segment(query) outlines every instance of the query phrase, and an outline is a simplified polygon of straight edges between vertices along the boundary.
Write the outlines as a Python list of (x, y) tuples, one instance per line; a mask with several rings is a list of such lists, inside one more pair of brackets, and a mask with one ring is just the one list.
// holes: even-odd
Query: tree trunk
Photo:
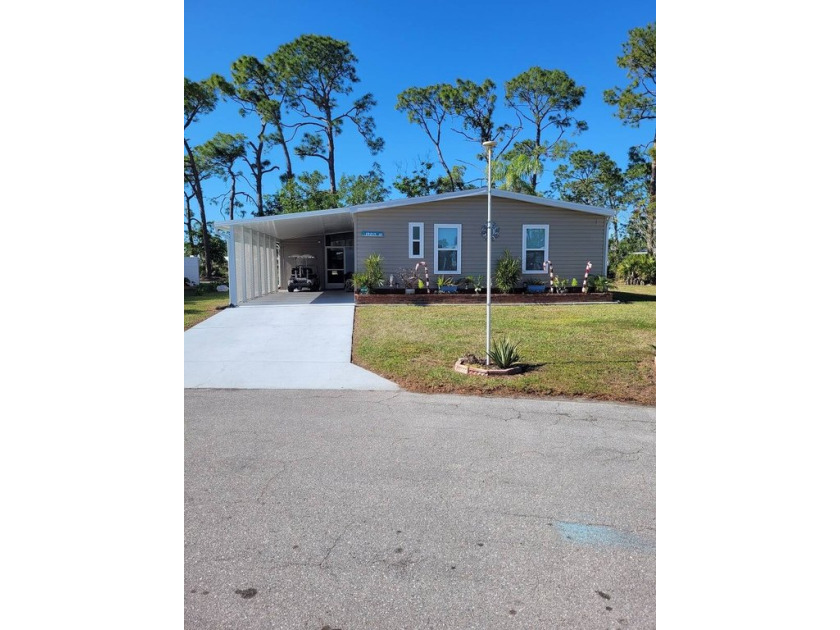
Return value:
[[(535, 152), (539, 151), (540, 144), (541, 140), (541, 131), (540, 126), (541, 120), (537, 117), (537, 122), (535, 140)], [(536, 192), (537, 180), (537, 174), (535, 171), (531, 176), (531, 186), (533, 191)], [(535, 157), (539, 158), (538, 153), (537, 153)]]
[(231, 187), (229, 205), (230, 203), (229, 212), (230, 221), (234, 221), (234, 214), (236, 191), (236, 177), (233, 170), (232, 166), (228, 166), (228, 173), (231, 178)]
[(646, 237), (648, 250), (655, 259), (656, 255), (656, 136), (654, 136), (652, 157), (651, 164), (651, 176), (649, 190), (648, 227)]
[(326, 122), (325, 126), (328, 145), (328, 153), (327, 158), (330, 183), (330, 191), (333, 195), (337, 193), (335, 170), (334, 139), (334, 133), (331, 115), (331, 109), (328, 105), (325, 109), (325, 114)]
[(434, 142), (439, 158), (440, 163), (443, 167), (450, 182), (451, 186), (451, 192), (455, 192), (456, 186), (454, 178), (450, 170), (443, 157), (442, 152), (440, 146), (440, 138), (438, 133), (438, 141)]
[(191, 252), (195, 249), (196, 245), (195, 240), (195, 234), (193, 230), (192, 223), (194, 219), (190, 201), (191, 197), (184, 192), (185, 197), (186, 211), (186, 219), (185, 223), (187, 230), (188, 240)]
[(209, 237), (203, 196), (199, 171), (192, 151), (186, 138), (184, 138), (184, 145), (187, 152), (191, 170), (193, 175), (195, 195), (199, 205), (201, 230), (204, 259), (205, 277), (209, 278), (212, 277), (212, 263), (210, 258)]

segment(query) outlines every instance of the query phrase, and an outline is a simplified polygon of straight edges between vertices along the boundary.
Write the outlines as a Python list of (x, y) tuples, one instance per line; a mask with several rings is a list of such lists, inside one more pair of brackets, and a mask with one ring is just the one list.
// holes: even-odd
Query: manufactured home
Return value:
[(305, 256), (319, 277), (321, 290), (343, 289), (355, 270), (364, 270), (364, 259), (374, 253), (382, 255), (386, 282), (401, 269), (414, 269), (419, 262), (424, 262), (431, 277), (443, 275), (455, 280), (468, 275), (486, 275), (488, 230), (491, 236), (492, 266), (505, 249), (521, 260), (523, 281), (531, 277), (548, 278), (542, 262), (551, 261), (556, 276), (582, 279), (587, 261), (592, 263), (591, 275), (607, 274), (608, 225), (615, 213), (609, 209), (492, 189), (490, 195), (492, 227), (487, 229), (488, 197), (486, 188), (421, 197), (401, 199), (334, 209), (221, 222), (215, 227), (227, 232), (231, 303), (235, 305), (267, 294), (285, 290), (297, 258)]

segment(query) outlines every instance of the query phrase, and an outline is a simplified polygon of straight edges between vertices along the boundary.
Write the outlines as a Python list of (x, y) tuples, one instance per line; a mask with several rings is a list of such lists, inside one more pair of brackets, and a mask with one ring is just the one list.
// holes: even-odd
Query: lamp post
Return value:
[(490, 140), (482, 143), (482, 146), (486, 148), (488, 156), (487, 197), (487, 225), (486, 229), (487, 247), (486, 275), (487, 281), (486, 306), (486, 366), (490, 365), (491, 322), (491, 254), (492, 232), (492, 213), (491, 190), (491, 175), (492, 153), (493, 147), (497, 145), (495, 141)]

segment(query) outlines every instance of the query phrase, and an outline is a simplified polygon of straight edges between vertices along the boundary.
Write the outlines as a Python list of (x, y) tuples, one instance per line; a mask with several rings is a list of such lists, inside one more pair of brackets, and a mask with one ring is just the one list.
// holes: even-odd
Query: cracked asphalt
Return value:
[(411, 394), (407, 392), (236, 390), (185, 390), (185, 628), (286, 628), (343, 630), (394, 628), (655, 628), (655, 409), (610, 403)]

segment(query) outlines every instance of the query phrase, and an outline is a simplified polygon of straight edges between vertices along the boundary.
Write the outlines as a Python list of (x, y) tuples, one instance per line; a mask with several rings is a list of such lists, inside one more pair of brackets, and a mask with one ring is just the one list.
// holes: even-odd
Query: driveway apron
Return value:
[(396, 384), (351, 363), (351, 353), (354, 311), (353, 295), (344, 293), (279, 293), (248, 302), (235, 308), (228, 308), (184, 332), (184, 388), (397, 390)]

